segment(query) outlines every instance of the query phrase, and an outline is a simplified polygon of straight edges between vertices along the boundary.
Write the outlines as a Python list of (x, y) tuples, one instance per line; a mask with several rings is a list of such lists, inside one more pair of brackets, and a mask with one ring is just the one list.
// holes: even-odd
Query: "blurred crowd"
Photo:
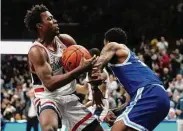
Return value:
[[(183, 117), (183, 109), (181, 112), (180, 105), (180, 99), (183, 98), (183, 40), (182, 38), (176, 41), (175, 42), (175, 46), (171, 49), (169, 42), (163, 36), (159, 38), (155, 38), (150, 41), (146, 41), (144, 35), (140, 42), (140, 46), (136, 47), (132, 49), (140, 60), (144, 61), (145, 64), (149, 66), (162, 81), (167, 92), (170, 98), (170, 107), (171, 105), (170, 111), (166, 119), (169, 120), (175, 120), (179, 117)], [(10, 121), (26, 120), (28, 115), (28, 110), (30, 106), (30, 99), (27, 93), (32, 87), (30, 75), (28, 71), (27, 58), (25, 55), (1, 55), (1, 99), (1, 119), (5, 120)], [(118, 107), (125, 103), (126, 98), (125, 97), (125, 90), (121, 86), (115, 77), (109, 72), (109, 76), (110, 78), (108, 86), (108, 95), (109, 105), (111, 109)], [(81, 97), (81, 102), (85, 103), (87, 98), (79, 94), (77, 95)], [(84, 76), (77, 80), (79, 84), (83, 84)]]
[(10, 121), (14, 121), (19, 120), (26, 119), (27, 114), (29, 105), (30, 105), (29, 96), (28, 98), (27, 91), (29, 91), (31, 88), (31, 81), (30, 76), (28, 71), (27, 62), (27, 57), (25, 56), (2, 55), (1, 55), (1, 60), (2, 58), (1, 65), (1, 114), (2, 119)]
[(163, 82), (165, 89), (166, 89), (170, 99), (170, 108), (171, 106), (168, 116), (165, 118), (168, 120), (175, 120), (179, 118), (183, 119), (183, 103), (179, 100), (183, 98), (183, 40), (182, 38), (178, 40), (176, 40), (173, 44), (175, 45), (170, 45), (163, 35), (159, 39), (155, 38), (150, 41), (146, 40), (144, 36), (143, 35), (140, 43), (140, 47), (134, 48), (134, 51), (141, 61), (144, 61), (154, 72), (161, 80)]

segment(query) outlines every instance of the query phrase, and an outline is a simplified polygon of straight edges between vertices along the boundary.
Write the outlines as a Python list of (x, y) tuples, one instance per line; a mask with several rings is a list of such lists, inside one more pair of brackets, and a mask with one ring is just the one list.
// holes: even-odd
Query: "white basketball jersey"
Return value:
[[(52, 74), (55, 75), (59, 75), (64, 74), (64, 70), (62, 65), (61, 64), (61, 59), (63, 52), (63, 50), (67, 47), (58, 39), (60, 38), (56, 37), (54, 39), (57, 46), (57, 51), (55, 52), (53, 52), (48, 49), (40, 43), (37, 41), (35, 41), (32, 47), (35, 46), (39, 46), (45, 49), (46, 52), (48, 56), (48, 62), (50, 65), (52, 69)], [(34, 76), (33, 78), (32, 76), (32, 81), (35, 93), (35, 96), (41, 98), (55, 97), (59, 95), (66, 95), (71, 94), (76, 91), (75, 90), (76, 80), (74, 80), (68, 84), (64, 86), (59, 88), (56, 90), (52, 92), (48, 91), (42, 82), (39, 84), (38, 85), (35, 81), (34, 83)], [(44, 89), (44, 91), (38, 89), (43, 87)], [(40, 91), (36, 91), (36, 87), (38, 90)], [(31, 75), (33, 76), (33, 74)]]
[[(109, 79), (109, 75), (106, 69), (104, 67), (103, 72), (105, 72), (107, 75), (107, 79), (105, 80), (107, 88), (106, 89), (104, 93), (103, 91), (104, 95), (105, 93), (104, 98), (108, 99), (108, 89)], [(89, 85), (88, 83), (88, 93), (89, 91), (88, 98), (89, 100), (93, 100), (93, 94), (92, 96), (93, 93), (91, 87), (90, 83)], [(85, 80), (85, 81), (89, 81), (88, 74), (88, 72)]]

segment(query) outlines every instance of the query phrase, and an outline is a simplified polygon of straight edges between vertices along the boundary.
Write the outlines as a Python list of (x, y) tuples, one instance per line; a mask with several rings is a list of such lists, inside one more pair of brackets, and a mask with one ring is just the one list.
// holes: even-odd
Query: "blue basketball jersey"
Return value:
[(144, 87), (148, 85), (155, 84), (162, 84), (162, 82), (160, 80), (149, 67), (138, 59), (132, 51), (129, 51), (129, 53), (127, 59), (121, 64), (113, 64), (109, 63), (108, 65), (111, 69), (113, 73), (117, 78), (119, 82), (123, 85), (125, 89), (129, 94), (131, 96), (135, 95), (134, 94), (139, 88)]

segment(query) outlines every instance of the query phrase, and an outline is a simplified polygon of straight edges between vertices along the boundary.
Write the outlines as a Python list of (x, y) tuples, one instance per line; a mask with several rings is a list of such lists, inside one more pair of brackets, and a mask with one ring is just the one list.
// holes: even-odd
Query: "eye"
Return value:
[(53, 17), (51, 16), (46, 19), (49, 21), (53, 20)]

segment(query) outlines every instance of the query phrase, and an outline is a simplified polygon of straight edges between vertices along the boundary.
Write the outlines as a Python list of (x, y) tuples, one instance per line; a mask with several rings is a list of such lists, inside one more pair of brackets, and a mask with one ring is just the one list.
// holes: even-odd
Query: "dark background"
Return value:
[(24, 17), (26, 13), (26, 10), (30, 9), (33, 5), (42, 3), (48, 7), (53, 15), (54, 15), (61, 25), (60, 26), (60, 32), (69, 34), (76, 39), (77, 43), (85, 46), (89, 48), (94, 47), (100, 47), (103, 40), (103, 35), (106, 30), (112, 27), (120, 27), (126, 31), (128, 36), (128, 45), (133, 46), (138, 45), (142, 35), (146, 36), (146, 40), (150, 40), (153, 38), (163, 36), (168, 40), (170, 44), (174, 44), (175, 40), (181, 38), (183, 35), (183, 4), (181, 7), (182, 0), (151, 0), (153, 1), (145, 0), (41, 0), (1, 0), (2, 10), (2, 20), (1, 25), (2, 29), (2, 33), (1, 40), (33, 40), (34, 36), (29, 33), (25, 27), (24, 22)]

